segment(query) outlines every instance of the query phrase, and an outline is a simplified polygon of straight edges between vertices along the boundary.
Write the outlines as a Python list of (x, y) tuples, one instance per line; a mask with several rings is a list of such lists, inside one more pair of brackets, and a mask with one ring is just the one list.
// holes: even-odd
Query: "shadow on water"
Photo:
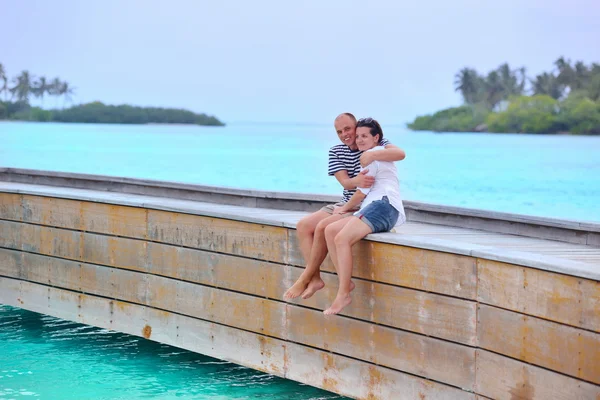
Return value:
[(19, 398), (38, 396), (42, 398), (71, 399), (91, 398), (96, 399), (136, 399), (140, 398), (229, 400), (258, 399), (289, 400), (346, 399), (331, 393), (206, 356), (137, 337), (71, 322), (12, 307), (0, 305), (0, 399)]

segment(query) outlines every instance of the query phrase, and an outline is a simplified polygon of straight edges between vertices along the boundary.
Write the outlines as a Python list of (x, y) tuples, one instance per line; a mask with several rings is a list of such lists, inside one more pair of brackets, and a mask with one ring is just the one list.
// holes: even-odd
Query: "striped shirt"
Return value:
[[(329, 152), (328, 175), (332, 176), (339, 171), (346, 170), (348, 174), (349, 178), (353, 178), (359, 174), (361, 169), (360, 161), (360, 157), (364, 151), (356, 150), (351, 150), (346, 144), (340, 144), (330, 148)], [(342, 202), (347, 202), (352, 196), (357, 189), (344, 189)], [(386, 146), (391, 143), (385, 138), (378, 144), (381, 146)]]

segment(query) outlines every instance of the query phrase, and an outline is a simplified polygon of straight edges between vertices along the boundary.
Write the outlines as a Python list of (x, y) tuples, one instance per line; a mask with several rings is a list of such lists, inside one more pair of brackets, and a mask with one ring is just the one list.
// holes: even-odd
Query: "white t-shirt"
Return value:
[[(357, 188), (366, 196), (361, 205), (361, 211), (373, 201), (380, 200), (386, 195), (390, 203), (399, 213), (399, 217), (395, 226), (403, 224), (406, 220), (406, 218), (400, 193), (398, 176), (396, 167), (394, 162), (380, 161), (375, 161), (360, 170), (368, 169), (367, 176), (375, 176), (375, 183), (369, 188)], [(383, 150), (385, 147), (377, 146), (367, 151), (374, 151)]]

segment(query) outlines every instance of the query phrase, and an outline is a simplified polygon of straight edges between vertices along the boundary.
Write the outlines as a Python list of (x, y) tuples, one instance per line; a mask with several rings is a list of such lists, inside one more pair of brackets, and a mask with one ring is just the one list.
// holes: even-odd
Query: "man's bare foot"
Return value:
[(328, 315), (337, 314), (342, 311), (342, 309), (351, 304), (352, 300), (350, 294), (348, 294), (341, 296), (337, 296), (332, 305), (327, 309), (322, 312), (326, 315)]
[(301, 295), (302, 299), (307, 299), (313, 296), (315, 292), (322, 289), (325, 285), (324, 281), (319, 277), (313, 277), (304, 291), (303, 291)]
[(284, 297), (284, 298), (289, 299), (293, 299), (298, 297), (306, 290), (309, 283), (309, 282), (299, 278), (294, 284), (294, 285), (285, 292)]

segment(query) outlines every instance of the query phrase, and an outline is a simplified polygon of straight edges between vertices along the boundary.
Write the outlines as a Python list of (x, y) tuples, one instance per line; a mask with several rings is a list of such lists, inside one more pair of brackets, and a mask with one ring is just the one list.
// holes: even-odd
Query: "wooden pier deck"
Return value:
[[(190, 186), (164, 183), (147, 188), (148, 182), (68, 174), (0, 170), (0, 302), (31, 310), (141, 336), (224, 359), (360, 399), (600, 399), (600, 225), (595, 224), (455, 210), (444, 212), (442, 207), (414, 204), (407, 207), (409, 222), (393, 233), (371, 235), (355, 247), (355, 301), (340, 316), (326, 317), (321, 313), (334, 296), (338, 282), (329, 259), (323, 265), (326, 288), (308, 301), (284, 302), (282, 294), (301, 272), (302, 261), (295, 236), (295, 224), (307, 212), (273, 208), (287, 204), (298, 209), (302, 203), (314, 208), (323, 200), (224, 189), (210, 195)], [(199, 201), (197, 197), (212, 197), (215, 202)]]

